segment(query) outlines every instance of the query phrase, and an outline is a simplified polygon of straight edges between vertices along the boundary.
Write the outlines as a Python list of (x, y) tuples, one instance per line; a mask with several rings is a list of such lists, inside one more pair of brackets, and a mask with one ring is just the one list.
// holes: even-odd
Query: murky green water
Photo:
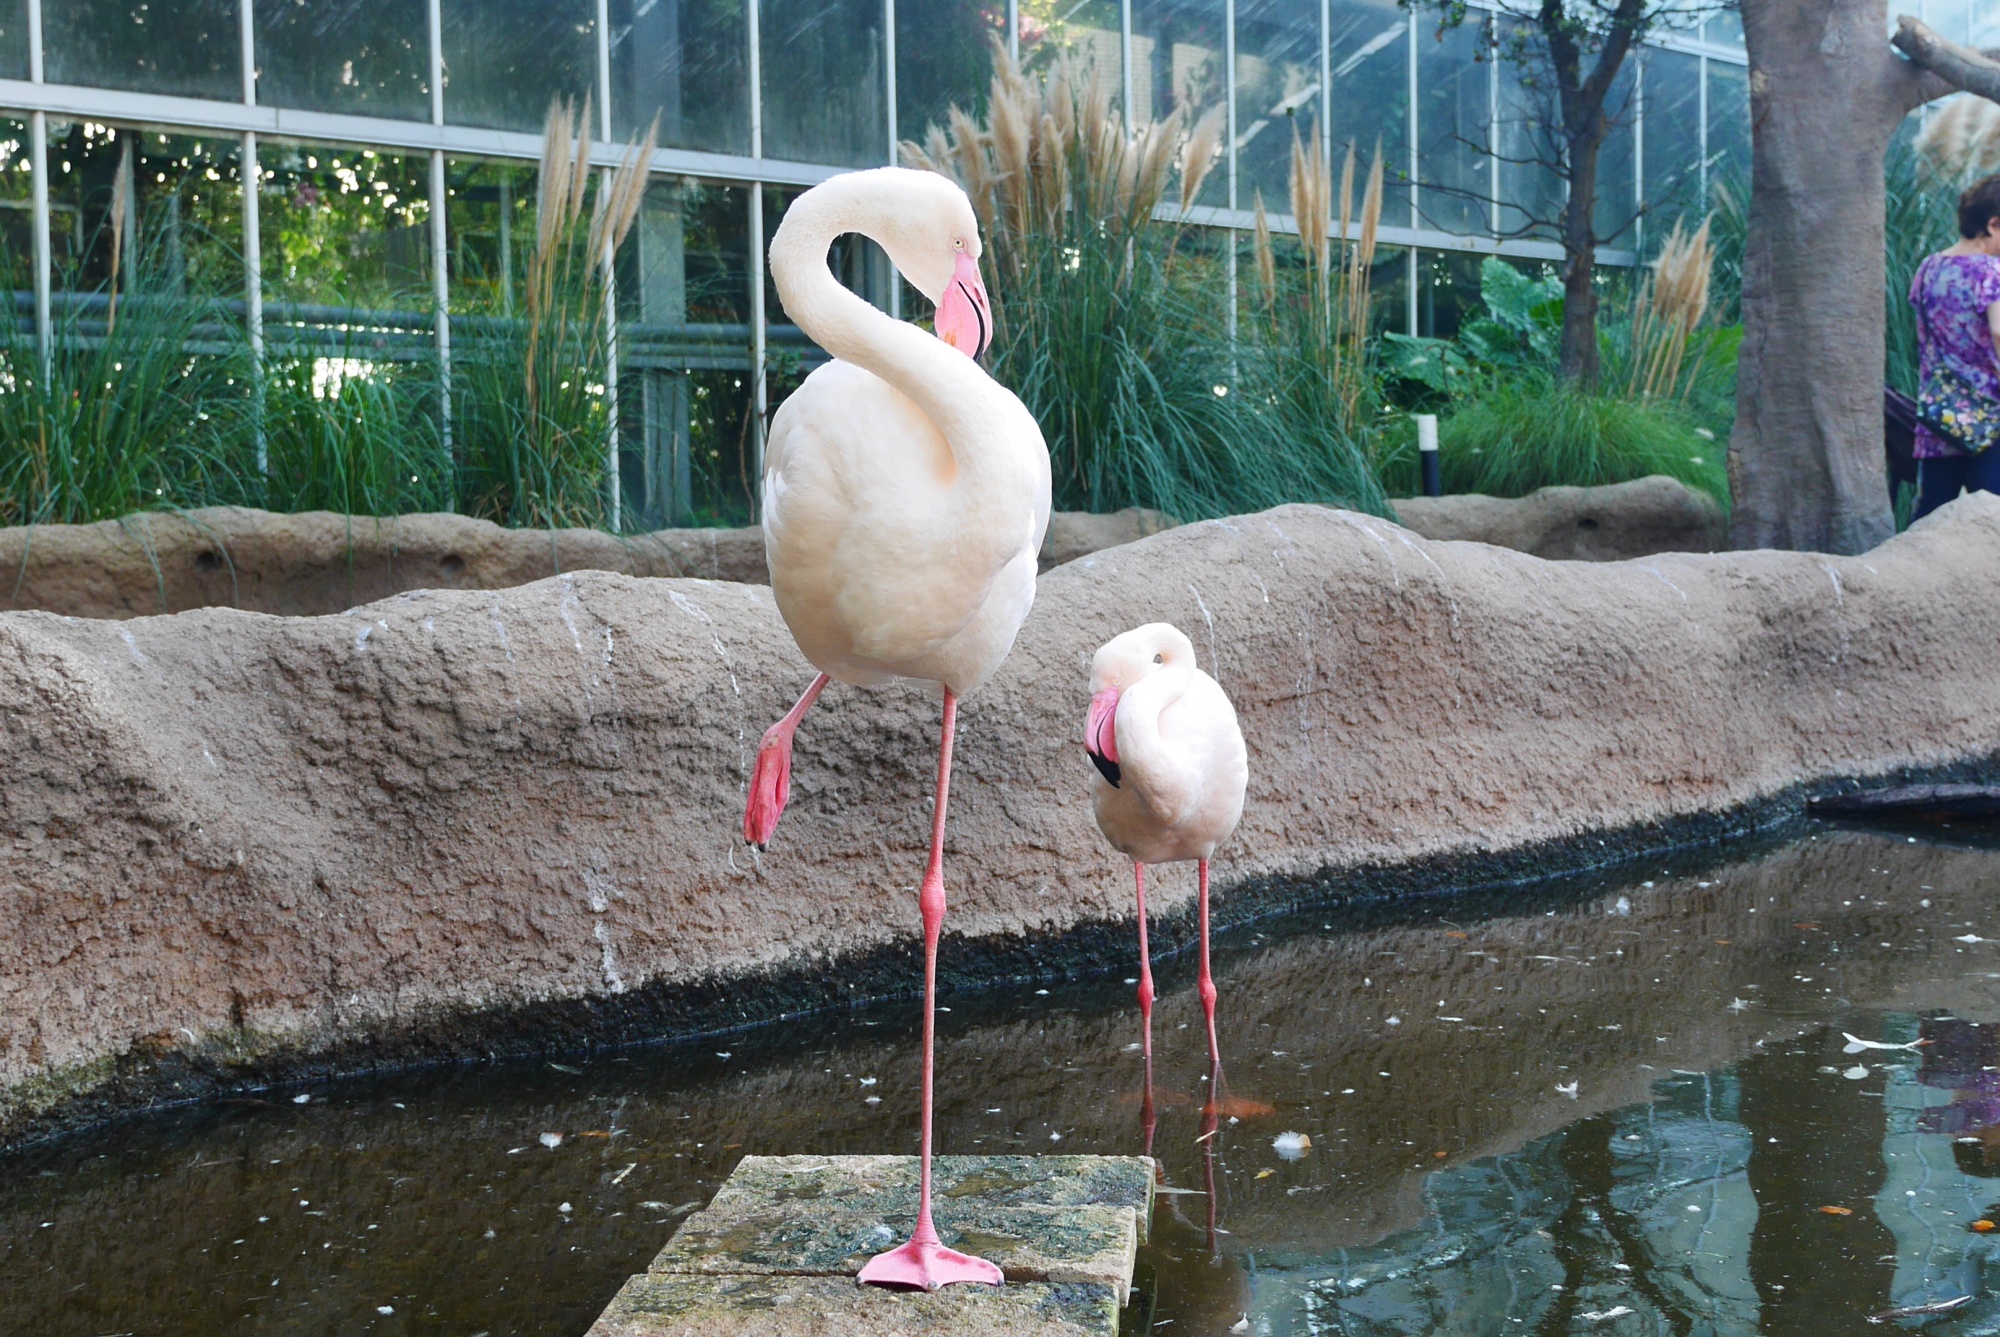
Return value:
[[(1892, 1308), (1971, 1300), (1901, 1326), (1954, 1335), (2000, 1331), (1999, 1236), (1974, 1225), (2000, 1216), (2000, 940), (2000, 853), (1962, 840), (1829, 830), (1726, 866), (1649, 867), (1622, 880), (1364, 916), (1314, 917), (1236, 934), (1220, 957), (1228, 1105), (1239, 1117), (1204, 1142), (1201, 1016), (1186, 961), (1163, 969), (1151, 1138), (1167, 1182), (1127, 1331), (1166, 1334), (1840, 1333)], [(128, 1123), (0, 1160), (0, 1334), (404, 1333), (576, 1334), (746, 1153), (914, 1151), (915, 1008), (895, 1007), (685, 1048), (325, 1086)], [(1146, 1144), (1135, 1007), (1118, 982), (956, 997), (941, 1022), (940, 1148), (1131, 1153)], [(1281, 1132), (1309, 1134), (1311, 1150), (1289, 1161), (1272, 1144)], [(1843, 1034), (1918, 1048), (1847, 1050)]]

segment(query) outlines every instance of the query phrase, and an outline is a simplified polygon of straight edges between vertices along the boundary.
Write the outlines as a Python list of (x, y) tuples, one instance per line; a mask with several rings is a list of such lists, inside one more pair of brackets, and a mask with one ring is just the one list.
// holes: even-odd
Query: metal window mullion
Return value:
[[(1226, 160), (1228, 207), (1232, 212), (1238, 210), (1237, 95), (1237, 77), (1235, 47), (1235, 0), (1225, 0), (1225, 28), (1224, 39), (1226, 119)], [(1227, 329), (1231, 348), (1232, 380), (1235, 372), (1235, 349), (1238, 333), (1239, 311), (1238, 276), (1238, 234), (1233, 228), (1228, 231), (1226, 276), (1228, 285)]]
[[(429, 173), (430, 218), (429, 235), (432, 257), (435, 345), (438, 362), (440, 442), (447, 457), (454, 449), (452, 420), (453, 402), (448, 256), (448, 193), (444, 150), (436, 148), (430, 152)], [(441, 0), (426, 0), (429, 59), (431, 125), (442, 127), (445, 116)]]
[(1490, 233), (1497, 238), (1501, 229), (1502, 165), (1501, 159), (1504, 152), (1500, 134), (1500, 63), (1497, 27), (1489, 18), (1487, 32), (1487, 52), (1489, 67), (1488, 129), (1486, 137), (1489, 151), (1489, 193), (1488, 224)]
[[(51, 288), (52, 278), (46, 112), (37, 110), (30, 112), (31, 219), (36, 340), (44, 382), (50, 376), (52, 356)], [(44, 83), (42, 0), (28, 0), (28, 18), (31, 83)]]
[(1330, 0), (1320, 0), (1319, 52), (1320, 84), (1320, 108), (1319, 127), (1326, 164), (1330, 172), (1334, 150), (1331, 136), (1332, 116), (1332, 101), (1331, 24)]
[(1643, 255), (1644, 248), (1644, 136), (1645, 114), (1645, 48), (1641, 46), (1634, 74), (1633, 113), (1633, 167), (1634, 175), (1632, 201), (1635, 212), (1632, 224), (1632, 248)]
[[(622, 481), (620, 469), (620, 402), (618, 302), (614, 246), (608, 234), (601, 259), (606, 347), (605, 394), (607, 409), (605, 475), (610, 530), (615, 533), (622, 531)], [(600, 137), (609, 145), (613, 136), (608, 0), (596, 0), (599, 119)], [(600, 191), (609, 191), (616, 169), (605, 167), (600, 176)]]
[(1698, 118), (1699, 122), (1698, 144), (1700, 153), (1698, 179), (1701, 205), (1705, 210), (1709, 196), (1708, 187), (1709, 152), (1708, 137), (1709, 119), (1708, 72), (1708, 57), (1704, 55), (1699, 58)]
[[(261, 277), (260, 178), (257, 133), (246, 129), (240, 140), (239, 182), (242, 206), (242, 256), (245, 304), (245, 328), (251, 355), (251, 387), (255, 402), (252, 415), (256, 470), (260, 477), (269, 478), (268, 444), (264, 428), (264, 369), (265, 347)], [(255, 106), (257, 102), (253, 0), (239, 0), (239, 53), (241, 65), (241, 95), (244, 106)]]
[(764, 155), (762, 101), (761, 0), (748, 0), (746, 7), (748, 26), (748, 54), (751, 103), (750, 108), (751, 158), (760, 164), (759, 179), (748, 182), (748, 253), (753, 424), (751, 474), (756, 495), (751, 498), (753, 519), (762, 523), (761, 496), (765, 439), (765, 418), (768, 405), (765, 369), (768, 337), (765, 304), (761, 162)]
[[(1407, 19), (1406, 54), (1406, 81), (1407, 101), (1406, 132), (1408, 136), (1408, 191), (1409, 225), (1414, 232), (1420, 225), (1419, 183), (1421, 142), (1418, 91), (1417, 17), (1415, 6), (1411, 6)], [(1417, 248), (1413, 244), (1409, 251), (1406, 315), (1409, 335), (1415, 336), (1419, 330), (1418, 287), (1420, 272)]]
[[(888, 164), (893, 166), (897, 164), (899, 134), (896, 27), (897, 13), (895, 0), (883, 0), (884, 5), (886, 116), (888, 147)], [(902, 314), (902, 284), (899, 272), (892, 258), (888, 263), (888, 313), (899, 320)]]
[[(1120, 0), (1120, 34), (1121, 90), (1123, 118), (1129, 131), (1141, 123), (1134, 101), (1132, 0)], [(1010, 2), (1010, 12), (1014, 5)]]

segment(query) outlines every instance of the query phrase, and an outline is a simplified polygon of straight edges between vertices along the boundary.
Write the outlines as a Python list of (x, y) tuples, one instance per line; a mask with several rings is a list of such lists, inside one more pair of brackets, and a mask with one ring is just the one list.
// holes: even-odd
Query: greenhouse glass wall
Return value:
[[(590, 163), (609, 170), (657, 123), (649, 186), (615, 265), (614, 525), (627, 530), (753, 515), (758, 437), (771, 402), (821, 355), (783, 317), (756, 261), (790, 197), (835, 172), (885, 163), (954, 105), (980, 112), (996, 42), (1031, 69), (1072, 52), (1140, 123), (1186, 108), (1227, 108), (1226, 151), (1191, 214), (1232, 258), (1258, 198), (1282, 202), (1293, 131), (1385, 153), (1391, 182), (1383, 229), (1391, 325), (1446, 334), (1475, 290), (1479, 257), (1559, 258), (1544, 226), (1561, 186), (1552, 173), (1517, 160), (1532, 102), (1492, 45), (1507, 40), (1504, 15), (1447, 30), (1386, 0), (424, 0), (0, 0), (0, 241), (21, 322), (45, 342), (75, 328), (73, 309), (117, 300), (118, 232), (151, 236), (153, 265), (172, 284), (220, 298), (259, 352), (309, 357), (317, 381), (406, 358), (450, 373), (450, 349), (516, 309), (535, 232), (536, 177), (551, 100), (570, 97), (588, 117)], [(1632, 67), (1602, 186), (1607, 265), (1631, 264), (1678, 214), (1698, 214), (1748, 175), (1747, 83), (1740, 27), (1726, 14), (1659, 35)], [(846, 281), (881, 306), (900, 311), (903, 292), (880, 253), (858, 244), (838, 258)], [(1989, 44), (2000, 15), (1975, 21), (1974, 4), (1921, 0), (1928, 19), (1952, 37)]]

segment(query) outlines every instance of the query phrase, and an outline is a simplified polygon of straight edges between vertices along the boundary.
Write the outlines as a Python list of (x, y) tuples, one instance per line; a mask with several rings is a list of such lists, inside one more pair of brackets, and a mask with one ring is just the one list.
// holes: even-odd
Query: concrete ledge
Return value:
[(861, 1287), (853, 1280), (868, 1259), (906, 1237), (915, 1216), (918, 1164), (909, 1156), (745, 1157), (709, 1206), (686, 1220), (643, 1275), (631, 1279), (591, 1330), (591, 1337), (747, 1332), (763, 1334), (930, 1331), (949, 1323), (948, 1331), (1015, 1337), (1073, 1334), (1112, 1337), (1130, 1289), (1142, 1227), (1150, 1213), (1156, 1167), (1145, 1157), (940, 1156), (934, 1162), (935, 1219), (944, 1244), (986, 1257), (1000, 1266), (1009, 1284), (999, 1289), (961, 1285), (928, 1297)]
[(1728, 518), (1713, 498), (1666, 476), (1655, 476), (1624, 483), (1592, 487), (1551, 486), (1517, 499), (1467, 494), (1393, 501), (1398, 521), (1430, 540), (1483, 542), (1553, 560), (1618, 561), (1667, 552), (1717, 552), (1728, 547)]
[(589, 1331), (588, 1337), (853, 1337), (1039, 1337), (1111, 1337), (1118, 1332), (1119, 1303), (1107, 1287), (1082, 1285), (1012, 1284), (1000, 1289), (957, 1286), (933, 1294), (893, 1293), (830, 1277), (713, 1277), (643, 1273), (630, 1279)]
[[(125, 619), (217, 606), (289, 616), (326, 616), (413, 590), (485, 590), (510, 588), (568, 573), (594, 569), (639, 577), (682, 577), (768, 584), (761, 528), (678, 528), (625, 537), (590, 529), (511, 529), (456, 514), (421, 514), (378, 518), (322, 512), (274, 513), (250, 508), (218, 507), (179, 512), (142, 513), (94, 524), (0, 528), (0, 611), (38, 610), (76, 617)], [(1106, 515), (1059, 512), (1052, 516), (1039, 563), (1042, 570), (1173, 527), (1177, 521), (1157, 511), (1133, 508)]]

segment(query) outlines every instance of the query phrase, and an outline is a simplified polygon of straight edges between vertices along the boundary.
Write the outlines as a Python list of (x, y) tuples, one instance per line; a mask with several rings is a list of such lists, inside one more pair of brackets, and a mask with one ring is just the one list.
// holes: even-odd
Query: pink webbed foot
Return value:
[(786, 720), (772, 726), (764, 735), (754, 764), (743, 827), (745, 841), (761, 848), (768, 846), (789, 797), (793, 729)]
[(948, 1249), (934, 1239), (914, 1238), (902, 1246), (876, 1256), (863, 1268), (858, 1277), (859, 1284), (915, 1288), (931, 1292), (954, 1283), (972, 1283), (999, 1286), (1004, 1285), (1001, 1269), (990, 1261)]

